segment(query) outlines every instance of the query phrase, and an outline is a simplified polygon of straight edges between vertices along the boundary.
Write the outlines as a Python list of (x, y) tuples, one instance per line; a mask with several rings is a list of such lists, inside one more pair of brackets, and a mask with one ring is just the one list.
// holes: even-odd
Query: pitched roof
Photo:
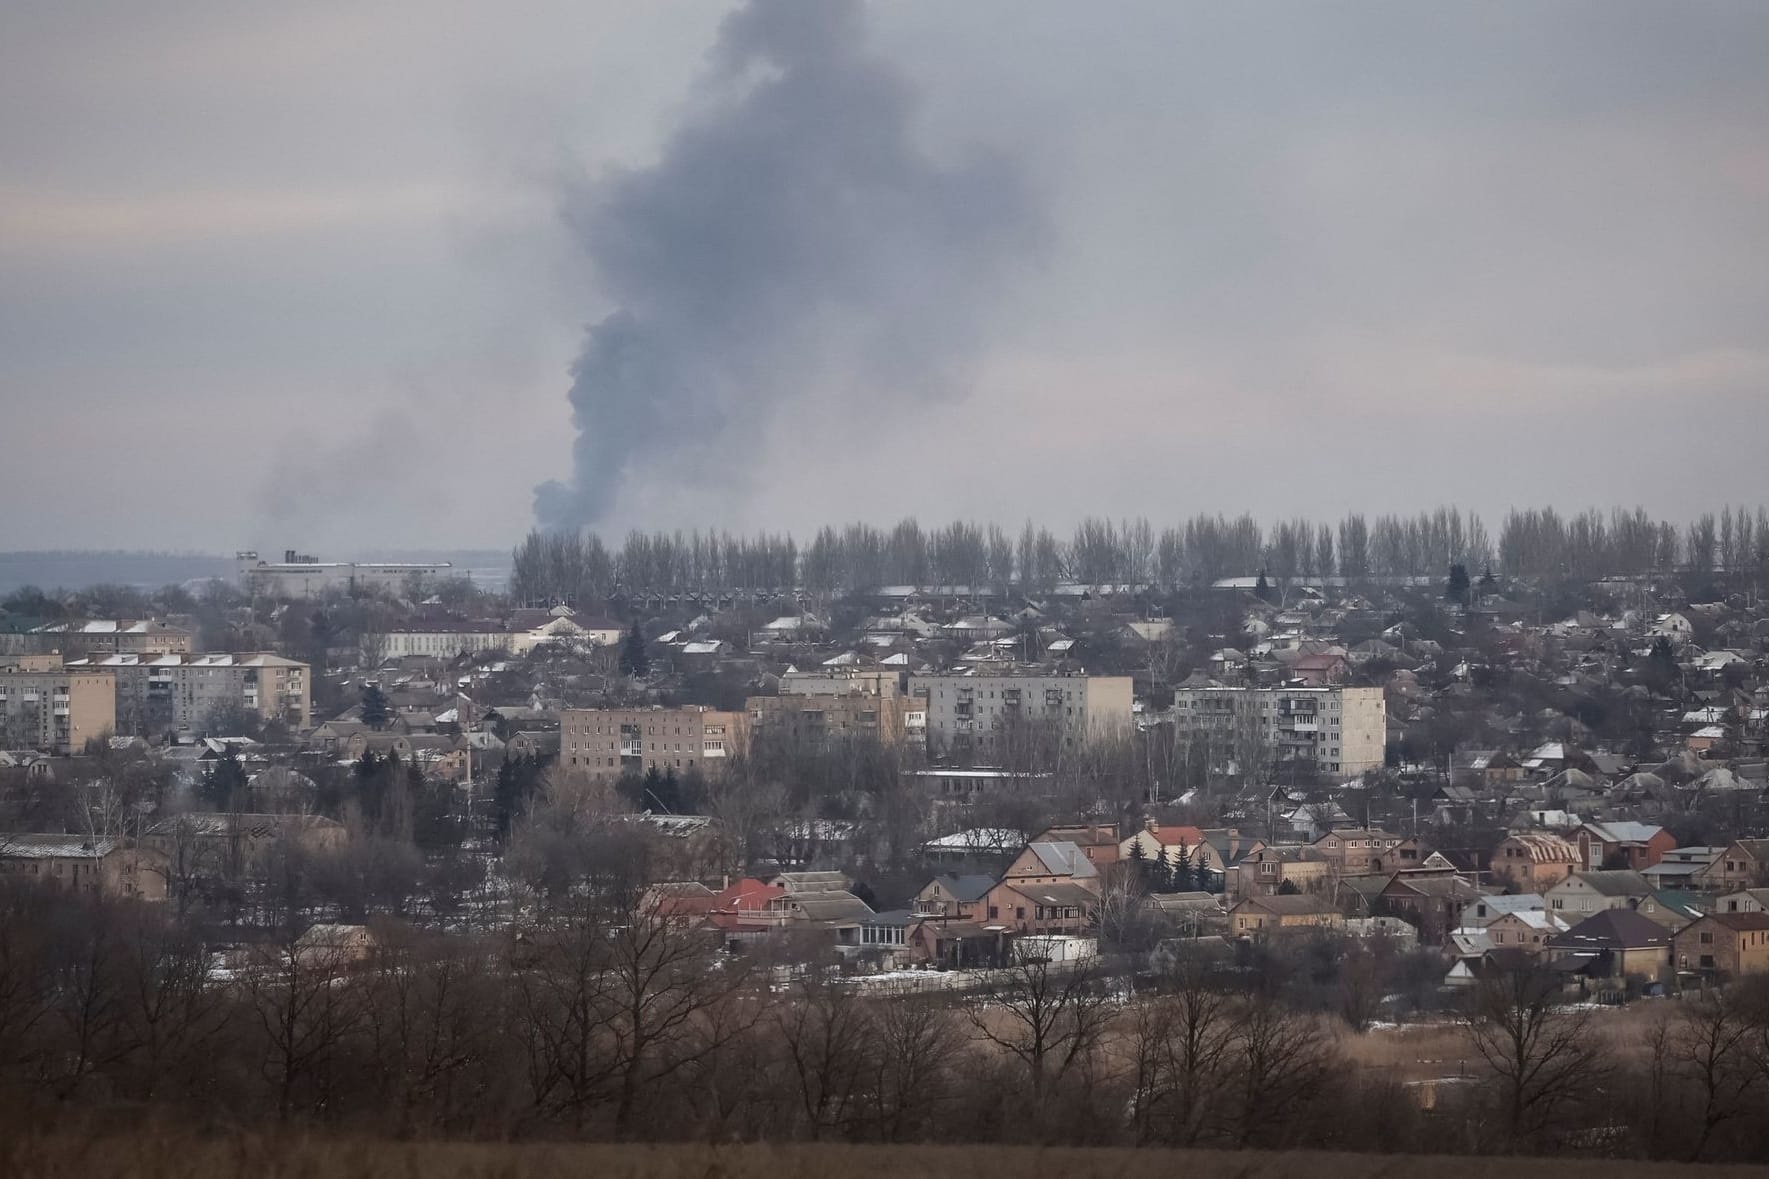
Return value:
[(1576, 846), (1563, 838), (1546, 832), (1532, 831), (1521, 831), (1510, 836), (1509, 841), (1518, 844), (1532, 863), (1579, 863), (1579, 854)]
[(1070, 876), (1077, 879), (1094, 878), (1099, 872), (1078, 845), (1069, 841), (1046, 841), (1029, 844), (1028, 849), (1036, 858), (1044, 874)]
[(1036, 884), (1008, 881), (1007, 887), (1037, 904), (1048, 906), (1059, 906), (1083, 908), (1090, 908), (1098, 904), (1100, 898), (1096, 893), (1080, 885), (1070, 883)]
[(1762, 931), (1769, 931), (1769, 912), (1710, 913), (1707, 918), (1737, 932)]
[(1550, 939), (1549, 944), (1552, 948), (1572, 950), (1644, 948), (1669, 945), (1671, 933), (1663, 926), (1630, 909), (1603, 910)]
[(1301, 916), (1330, 914), (1337, 911), (1320, 896), (1312, 894), (1276, 894), (1271, 896), (1247, 897), (1236, 908), (1242, 905), (1252, 905), (1281, 916)]
[(932, 883), (937, 884), (960, 903), (973, 903), (980, 900), (994, 887), (995, 879), (991, 876), (984, 874), (955, 874), (936, 876)]
[(1652, 892), (1652, 885), (1640, 873), (1630, 870), (1604, 870), (1574, 873), (1570, 879), (1577, 880), (1604, 897), (1634, 897), (1645, 896)]

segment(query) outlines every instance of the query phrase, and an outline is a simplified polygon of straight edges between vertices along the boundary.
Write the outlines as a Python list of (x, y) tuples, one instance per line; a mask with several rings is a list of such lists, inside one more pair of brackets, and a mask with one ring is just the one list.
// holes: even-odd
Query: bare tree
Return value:
[(1586, 1098), (1601, 1078), (1606, 1062), (1591, 1030), (1589, 1011), (1567, 1009), (1562, 1002), (1560, 980), (1543, 968), (1524, 968), (1495, 973), (1480, 981), (1475, 990), (1465, 1022), (1475, 1049), (1485, 1064), (1505, 1145), (1514, 1150), (1537, 1144), (1546, 1133), (1561, 1125), (1570, 1111)]
[(1030, 1093), (1034, 1124), (1042, 1126), (1052, 1092), (1097, 1050), (1111, 1017), (1110, 998), (1094, 963), (1056, 963), (1021, 943), (1016, 946), (1014, 960), (998, 980), (965, 1009), (973, 1031), (979, 1039), (1005, 1052), (1022, 1067)]

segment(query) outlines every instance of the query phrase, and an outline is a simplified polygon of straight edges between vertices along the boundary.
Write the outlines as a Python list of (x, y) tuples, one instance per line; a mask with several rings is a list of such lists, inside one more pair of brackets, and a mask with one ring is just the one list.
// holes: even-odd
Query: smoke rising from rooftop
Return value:
[(1009, 274), (1038, 243), (1041, 220), (1017, 166), (984, 150), (950, 161), (932, 159), (913, 142), (914, 95), (902, 75), (870, 51), (860, 0), (750, 0), (723, 23), (687, 115), (650, 166), (618, 173), (567, 194), (566, 219), (601, 288), (619, 308), (593, 325), (571, 373), (575, 439), (571, 477), (536, 488), (535, 512), (544, 527), (569, 528), (607, 522), (625, 490), (645, 476), (692, 482), (721, 497), (742, 496), (766, 439), (795, 404), (848, 405), (877, 412), (902, 399), (954, 396)]

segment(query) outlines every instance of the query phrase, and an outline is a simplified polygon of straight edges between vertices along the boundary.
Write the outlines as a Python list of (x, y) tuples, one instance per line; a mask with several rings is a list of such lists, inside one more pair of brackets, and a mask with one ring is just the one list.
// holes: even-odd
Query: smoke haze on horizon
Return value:
[[(1769, 6), (1581, 2), (1428, 7), (1364, 0), (1326, 10), (1130, 0), (1107, 11), (1041, 0), (818, 6), (524, 2), (495, 13), (472, 4), (235, 10), (187, 0), (146, 7), (109, 2), (15, 13), (0, 55), (0, 400), (9, 441), (0, 495), (31, 506), (0, 526), (0, 549), (506, 546), (534, 521), (536, 483), (562, 480), (538, 501), (549, 519), (626, 528), (808, 529), (835, 519), (1040, 519), (1249, 511), (1264, 520), (1457, 503), (1495, 523), (1509, 505), (1635, 505), (1673, 519), (1760, 497), (1769, 414), (1769, 70)], [(572, 426), (574, 357), (580, 417), (608, 416), (611, 358), (646, 354), (652, 398), (614, 402), (615, 447)], [(862, 198), (862, 212), (776, 205), (762, 198), (809, 176)], [(114, 480), (73, 477), (101, 449)]]

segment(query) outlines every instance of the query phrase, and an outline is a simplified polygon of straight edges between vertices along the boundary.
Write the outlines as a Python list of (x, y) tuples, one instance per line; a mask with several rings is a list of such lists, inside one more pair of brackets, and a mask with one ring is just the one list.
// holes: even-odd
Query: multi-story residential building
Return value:
[(781, 695), (842, 695), (857, 694), (881, 697), (894, 697), (903, 694), (902, 678), (898, 672), (856, 668), (844, 669), (837, 668), (808, 671), (789, 670), (780, 678), (779, 691)]
[(1383, 691), (1379, 688), (1325, 687), (1260, 688), (1211, 686), (1176, 689), (1173, 713), (1177, 739), (1205, 743), (1215, 750), (1213, 759), (1222, 765), (1257, 754), (1273, 762), (1311, 761), (1323, 773), (1350, 776), (1381, 768), (1385, 759), (1387, 720)]
[(698, 769), (711, 775), (720, 772), (729, 759), (747, 751), (748, 732), (745, 714), (695, 706), (673, 708), (572, 709), (561, 712), (560, 764), (569, 772), (580, 772), (596, 778), (614, 778), (628, 772), (642, 774), (656, 767), (660, 772)]
[(917, 700), (899, 695), (848, 694), (790, 694), (749, 697), (747, 705), (752, 736), (768, 733), (778, 734), (797, 742), (819, 743), (830, 740), (869, 738), (887, 746), (913, 745), (925, 740), (926, 711)]
[(119, 734), (150, 736), (171, 732), (197, 732), (206, 728), (217, 713), (236, 708), (255, 713), (266, 722), (276, 721), (300, 732), (311, 728), (311, 681), (309, 665), (269, 653), (216, 653), (187, 655), (111, 655), (70, 662), (69, 667), (91, 668), (112, 674), (115, 682), (114, 719)]
[(189, 630), (154, 620), (131, 620), (123, 619), (48, 624), (35, 629), (26, 636), (34, 653), (92, 654), (105, 653), (189, 653), (194, 647), (194, 637)]
[(116, 732), (116, 677), (109, 671), (66, 664), (60, 654), (17, 656), (0, 668), (0, 748), (31, 749), (67, 754), (81, 751), (88, 740)]
[(966, 673), (910, 676), (909, 695), (925, 704), (927, 713), (927, 741), (931, 750), (989, 757), (1006, 752), (1017, 730), (1043, 728), (1059, 736), (1065, 745), (1076, 745), (1090, 738), (1129, 731), (1133, 723), (1132, 677), (1047, 674)]

